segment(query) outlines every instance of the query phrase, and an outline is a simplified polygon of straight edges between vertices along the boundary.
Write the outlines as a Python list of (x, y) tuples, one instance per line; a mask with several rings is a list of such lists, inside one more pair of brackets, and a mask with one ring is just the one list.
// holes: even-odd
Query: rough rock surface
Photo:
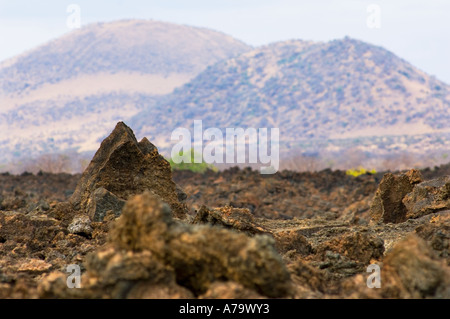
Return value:
[(88, 202), (86, 211), (88, 215), (93, 220), (98, 222), (103, 220), (106, 214), (110, 211), (117, 217), (120, 216), (122, 209), (125, 204), (125, 201), (119, 198), (109, 191), (102, 187), (98, 187), (90, 196)]
[[(369, 221), (369, 207), (380, 180), (384, 174), (368, 175), (362, 175), (355, 178), (342, 171), (325, 170), (318, 173), (281, 171), (273, 175), (262, 175), (257, 171), (246, 168), (242, 169), (232, 168), (222, 172), (208, 171), (202, 175), (188, 171), (174, 171), (174, 181), (181, 186), (188, 195), (186, 202), (192, 210), (199, 211), (203, 205), (210, 207), (230, 206), (236, 208), (247, 208), (253, 216), (274, 219), (310, 218), (323, 217), (331, 220), (341, 217), (348, 208), (353, 217), (346, 213), (346, 217), (355, 218), (363, 224)], [(350, 209), (349, 204), (359, 203)]]
[(256, 224), (255, 219), (248, 209), (234, 208), (230, 206), (220, 207), (210, 209), (203, 205), (194, 217), (193, 224), (207, 224), (215, 226), (220, 226), (224, 228), (240, 231), (252, 236), (256, 234), (263, 234), (268, 232)]
[(434, 296), (441, 298), (450, 298), (450, 267), (446, 266), (434, 253), (426, 243), (418, 237), (411, 235), (403, 241), (396, 245), (392, 251), (385, 258), (383, 270), (386, 274), (382, 280), (386, 288), (397, 298), (424, 298)]
[(96, 193), (100, 187), (108, 191), (121, 200), (126, 200), (132, 196), (148, 190), (158, 196), (164, 201), (169, 204), (175, 217), (185, 218), (186, 209), (185, 205), (179, 201), (180, 193), (172, 179), (170, 164), (159, 154), (157, 148), (145, 138), (138, 142), (132, 130), (122, 122), (119, 122), (113, 131), (102, 143), (91, 162), (83, 174), (70, 200), (77, 210), (90, 211), (93, 219), (98, 221), (102, 215), (98, 210), (97, 206), (110, 205), (116, 208), (120, 202), (105, 198), (106, 194), (102, 190), (102, 194)]
[(170, 210), (162, 205), (147, 192), (128, 203), (127, 208), (111, 233), (111, 240), (120, 247), (129, 250), (148, 250), (160, 258), (174, 269), (178, 282), (182, 283), (196, 293), (202, 293), (206, 291), (211, 283), (220, 280), (228, 280), (235, 281), (266, 296), (273, 297), (287, 296), (289, 289), (289, 275), (280, 258), (273, 247), (274, 242), (270, 237), (262, 236), (251, 238), (244, 235), (223, 229), (206, 226), (191, 226), (174, 222), (171, 217)]
[(404, 222), (407, 218), (407, 209), (402, 201), (405, 196), (413, 190), (414, 186), (422, 181), (422, 177), (419, 171), (414, 169), (399, 175), (398, 176), (391, 173), (386, 173), (381, 181), (374, 198), (370, 210), (372, 220), (377, 221), (381, 221), (385, 223), (395, 223)]
[(385, 257), (380, 271), (381, 279), (381, 288), (377, 289), (371, 289), (364, 285), (365, 278), (361, 274), (345, 283), (342, 287), (349, 295), (346, 297), (359, 298), (441, 298), (447, 299), (450, 298), (450, 268), (442, 259), (438, 258), (426, 242), (415, 235), (411, 234), (397, 244)]
[(429, 223), (422, 224), (416, 228), (414, 233), (429, 243), (430, 247), (434, 250), (437, 255), (447, 261), (447, 263), (450, 267), (450, 211), (442, 211), (431, 217), (431, 218)]
[[(273, 241), (270, 237), (260, 236), (250, 238), (246, 235), (210, 226), (193, 226), (177, 222), (172, 219), (170, 208), (148, 191), (129, 200), (111, 232), (110, 244), (89, 257), (86, 267), (87, 271), (83, 284), (88, 292), (85, 297), (95, 297), (108, 291), (112, 297), (131, 297), (127, 294), (139, 289), (134, 286), (142, 281), (146, 283), (148, 289), (155, 285), (168, 285), (171, 291), (185, 297), (195, 295), (211, 295), (218, 287), (212, 287), (213, 283), (227, 281), (237, 284), (248, 294), (272, 297), (288, 297), (292, 289), (289, 273), (273, 247)], [(47, 281), (41, 291), (48, 297), (63, 290), (62, 297), (72, 294), (70, 289), (54, 288)]]
[(317, 252), (325, 256), (328, 252), (332, 251), (367, 266), (371, 260), (379, 260), (382, 258), (384, 251), (384, 241), (378, 236), (373, 234), (369, 234), (362, 231), (344, 234), (322, 244), (318, 247)]
[[(379, 185), (384, 174), (348, 176), (344, 172), (327, 170), (316, 173), (279, 172), (273, 175), (262, 176), (256, 171), (234, 168), (219, 172), (208, 171), (204, 174), (182, 171), (173, 171), (174, 179), (180, 187), (173, 184), (171, 199), (182, 205), (184, 200), (190, 209), (183, 219), (176, 217), (170, 201), (146, 188), (147, 193), (136, 197), (124, 189), (138, 191), (134, 184), (117, 186), (113, 190), (85, 175), (81, 184), (79, 175), (38, 173), (18, 176), (0, 174), (0, 298), (265, 298), (269, 297), (296, 298), (449, 298), (449, 274), (450, 210), (447, 205), (446, 188), (450, 165), (421, 171), (428, 181), (420, 182), (417, 171), (393, 173)], [(117, 142), (113, 158), (123, 159), (129, 150), (146, 165), (152, 157), (163, 168), (162, 162), (135, 147), (124, 139), (126, 146)], [(106, 180), (132, 182), (121, 174), (136, 173), (131, 168), (118, 164), (116, 172), (111, 169), (111, 155), (102, 169), (108, 172)], [(370, 207), (378, 186), (381, 208), (394, 207), (401, 214), (375, 214), (375, 222), (370, 222)], [(80, 266), (82, 289), (68, 289), (66, 281), (68, 277), (67, 266), (74, 264)], [(381, 288), (369, 289), (367, 285), (369, 264), (377, 264), (381, 271)], [(79, 188), (84, 184), (90, 186), (71, 198), (84, 198), (87, 210), (80, 210), (81, 204), (68, 201), (78, 183)], [(148, 175), (164, 184), (171, 176), (162, 168), (160, 176)], [(121, 216), (115, 207), (116, 199), (126, 202)], [(119, 128), (122, 138), (130, 131)], [(97, 195), (95, 206), (86, 205)], [(88, 213), (95, 217), (97, 211), (103, 217), (93, 220)], [(100, 170), (91, 172), (102, 177)]]
[(197, 213), (192, 222), (194, 224), (205, 224), (233, 230), (244, 233), (251, 237), (257, 234), (265, 234), (271, 236), (275, 241), (275, 247), (279, 253), (283, 254), (289, 251), (295, 251), (295, 252), (303, 255), (307, 255), (311, 253), (311, 245), (299, 231), (295, 230), (271, 230), (266, 228), (252, 215), (248, 209), (238, 208), (234, 208), (230, 206), (219, 207), (210, 209), (205, 206), (203, 206)]
[(91, 222), (90, 217), (86, 215), (81, 214), (74, 217), (71, 223), (68, 227), (68, 232), (74, 234), (78, 234), (87, 236), (91, 236), (93, 230), (91, 226)]
[[(282, 186), (288, 189), (297, 180), (330, 201), (336, 199), (343, 208), (333, 215), (322, 213), (310, 218), (259, 218), (249, 209), (228, 206), (207, 208), (183, 221), (172, 218), (167, 205), (161, 204), (165, 212), (157, 223), (159, 227), (153, 228), (132, 213), (126, 218), (116, 216), (112, 210), (108, 210), (102, 222), (92, 221), (78, 211), (70, 203), (49, 201), (49, 209), (26, 209), (31, 204), (44, 199), (41, 194), (28, 191), (29, 182), (42, 177), (42, 183), (55, 180), (56, 176), (45, 174), (41, 176), (0, 176), (9, 188), (3, 193), (14, 202), (14, 184), (23, 190), (16, 196), (25, 202), (23, 208), (0, 212), (0, 298), (43, 298), (47, 297), (84, 298), (253, 298), (267, 297), (264, 292), (243, 278), (225, 280), (214, 276), (223, 272), (231, 275), (220, 266), (225, 260), (215, 254), (222, 251), (224, 243), (239, 238), (241, 244), (235, 249), (244, 249), (244, 243), (259, 237), (269, 238), (271, 255), (275, 246), (290, 276), (289, 284), (292, 288), (286, 297), (301, 298), (322, 298), (351, 297), (390, 298), (420, 296), (441, 298), (444, 294), (440, 283), (435, 290), (423, 294), (417, 285), (406, 289), (400, 280), (379, 289), (369, 289), (366, 285), (367, 273), (366, 268), (369, 263), (379, 263), (383, 276), (387, 259), (409, 235), (416, 234), (434, 254), (432, 260), (445, 270), (449, 265), (450, 211), (440, 211), (398, 223), (377, 223), (371, 226), (366, 220), (371, 198), (370, 193), (361, 200), (353, 196), (364, 187), (376, 189), (372, 175), (342, 182), (338, 189), (322, 185), (315, 180), (316, 176), (291, 172), (292, 179)], [(252, 186), (257, 175), (245, 170), (232, 170), (212, 175), (193, 175), (185, 181), (211, 180), (210, 188), (223, 187), (228, 179)], [(83, 289), (67, 289), (66, 281), (68, 274), (65, 269), (70, 263), (81, 266)], [(263, 178), (268, 187), (262, 187), (260, 197), (268, 197), (275, 206), (280, 194), (272, 191), (271, 182), (280, 187), (280, 175)], [(91, 235), (69, 232), (71, 224), (92, 227)], [(214, 263), (216, 272), (197, 264), (197, 259), (206, 264)], [(287, 216), (291, 213), (287, 208), (281, 201), (278, 211)], [(260, 251), (255, 255), (268, 254), (266, 247), (255, 245)], [(67, 184), (75, 185), (71, 176), (67, 175)], [(222, 176), (225, 180), (220, 184), (212, 183)], [(185, 253), (175, 254), (171, 252), (175, 247)], [(227, 248), (230, 255), (239, 255), (231, 248)], [(422, 260), (424, 251), (414, 252)], [(211, 234), (222, 234), (226, 234), (213, 239)], [(322, 209), (320, 201), (314, 209)], [(58, 189), (65, 190), (62, 184)], [(302, 201), (303, 197), (294, 200)]]
[(450, 209), (450, 176), (445, 176), (440, 178), (420, 183), (414, 186), (413, 190), (403, 198), (403, 203), (407, 209), (406, 218), (417, 218), (429, 214), (443, 210)]

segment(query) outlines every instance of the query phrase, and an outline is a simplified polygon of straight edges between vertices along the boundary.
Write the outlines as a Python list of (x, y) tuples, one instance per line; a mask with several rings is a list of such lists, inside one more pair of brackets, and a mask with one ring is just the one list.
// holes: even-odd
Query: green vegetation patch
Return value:
[[(190, 152), (190, 157), (191, 161), (187, 163), (186, 162), (176, 163), (174, 162), (172, 158), (168, 159), (169, 164), (170, 163), (172, 170), (189, 170), (193, 172), (203, 173), (207, 171), (209, 169), (214, 171), (218, 171), (218, 170), (214, 165), (206, 163), (203, 158), (203, 155), (202, 158), (202, 162), (200, 163), (196, 163), (194, 162), (195, 154), (196, 154), (193, 149), (191, 149), (187, 152)], [(180, 152), (178, 156), (183, 157), (184, 153)]]

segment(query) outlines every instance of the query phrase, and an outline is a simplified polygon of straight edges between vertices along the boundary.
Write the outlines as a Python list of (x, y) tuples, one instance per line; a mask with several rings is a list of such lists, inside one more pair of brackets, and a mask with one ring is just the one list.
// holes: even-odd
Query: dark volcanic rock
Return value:
[(311, 218), (319, 216), (327, 216), (344, 217), (349, 203), (359, 202), (354, 212), (358, 221), (369, 221), (368, 213), (371, 201), (381, 179), (382, 175), (362, 175), (355, 178), (341, 171), (333, 171), (327, 170), (315, 173), (284, 171), (271, 175), (262, 175), (258, 172), (249, 168), (241, 169), (234, 167), (220, 172), (207, 171), (203, 174), (182, 170), (173, 170), (174, 181), (181, 186), (188, 195), (187, 202), (188, 206), (195, 210), (199, 211), (203, 205), (210, 207), (218, 207), (229, 206), (248, 209), (253, 216), (274, 219)]
[(82, 276), (81, 289), (68, 289), (66, 282), (67, 274), (60, 272), (55, 272), (51, 273), (41, 281), (38, 290), (40, 298), (138, 298), (192, 298), (193, 296), (190, 291), (176, 284), (174, 275), (172, 270), (159, 261), (148, 251), (135, 252), (129, 251), (118, 251), (111, 247), (107, 247), (97, 253), (89, 255), (86, 261), (87, 273)]
[(311, 246), (304, 236), (302, 236), (298, 230), (288, 230), (274, 231), (266, 229), (261, 225), (258, 224), (258, 219), (253, 216), (247, 208), (236, 208), (229, 206), (212, 208), (212, 209), (202, 206), (191, 223), (196, 224), (205, 224), (220, 227), (227, 229), (232, 229), (236, 231), (244, 233), (251, 237), (257, 234), (263, 234), (268, 235), (274, 238), (276, 250), (281, 254), (287, 253), (289, 251), (293, 251), (304, 256), (310, 254), (312, 250)]
[(450, 298), (450, 268), (443, 263), (423, 240), (414, 235), (410, 236), (396, 245), (390, 253), (386, 256), (382, 270), (382, 278), (383, 292), (393, 294), (385, 297), (396, 298), (424, 298), (429, 297), (446, 298)]
[(384, 243), (382, 239), (375, 235), (362, 232), (353, 232), (355, 233), (346, 234), (323, 244), (317, 249), (319, 254), (321, 253), (324, 255), (329, 251), (336, 252), (353, 260), (361, 263), (367, 265), (372, 259), (379, 260), (382, 258), (384, 251)]
[(402, 201), (405, 196), (413, 190), (415, 184), (421, 183), (422, 179), (420, 171), (414, 169), (400, 175), (396, 175), (389, 173), (385, 174), (382, 179), (377, 190), (370, 209), (370, 214), (373, 221), (381, 221), (385, 223), (397, 223), (405, 221), (407, 218), (407, 209)]
[(412, 192), (408, 194), (404, 197), (403, 202), (407, 210), (406, 217), (409, 218), (416, 218), (442, 210), (450, 209), (450, 176), (445, 176), (440, 178), (420, 183), (415, 186)]
[(450, 211), (444, 211), (438, 213), (431, 219), (429, 223), (423, 224), (416, 228), (415, 232), (418, 236), (427, 241), (431, 248), (437, 253), (439, 257), (445, 258), (447, 261), (447, 263), (450, 267)]
[(282, 254), (293, 251), (297, 254), (299, 254), (302, 256), (306, 256), (312, 253), (312, 249), (311, 245), (307, 240), (300, 232), (299, 230), (284, 230), (278, 231), (272, 234), (276, 242), (275, 246), (278, 252)]
[(123, 207), (126, 201), (120, 199), (112, 193), (102, 187), (99, 187), (93, 192), (89, 198), (87, 206), (87, 212), (90, 218), (94, 221), (102, 221), (109, 210), (111, 211), (116, 217), (120, 216)]
[(341, 294), (348, 297), (357, 298), (435, 298), (446, 299), (450, 298), (450, 269), (441, 258), (440, 260), (425, 241), (413, 234), (411, 234), (401, 241), (397, 243), (392, 250), (388, 252), (382, 264), (380, 264), (381, 285), (381, 289), (371, 289), (367, 287), (366, 282), (367, 275), (358, 275), (342, 285), (342, 289)]
[(273, 246), (273, 239), (267, 236), (256, 236), (252, 238), (232, 231), (216, 227), (192, 225), (173, 219), (169, 206), (148, 191), (129, 200), (110, 232), (109, 244), (87, 257), (86, 272), (82, 277), (82, 289), (71, 289), (64, 287), (63, 274), (58, 272), (49, 274), (38, 287), (40, 297), (59, 298), (63, 297), (98, 298), (142, 298), (147, 297), (180, 298), (189, 298), (202, 295), (206, 298), (214, 296), (227, 287), (234, 287), (236, 296), (251, 296), (286, 297), (291, 293), (292, 285), (289, 273)]
[(233, 229), (243, 232), (251, 236), (258, 234), (263, 234), (268, 232), (256, 224), (255, 219), (248, 209), (240, 208), (235, 208), (230, 206), (220, 207), (210, 209), (203, 205), (196, 215), (192, 223), (195, 224), (208, 224), (214, 226), (220, 226), (224, 228)]
[[(343, 172), (324, 171), (316, 173), (281, 172), (263, 177), (250, 169), (237, 169), (201, 174), (189, 172), (174, 172), (175, 180), (189, 195), (187, 201), (192, 209), (199, 211), (195, 218), (174, 218), (171, 202), (153, 190), (126, 200), (146, 182), (139, 179), (154, 176), (153, 184), (167, 185), (168, 176), (164, 164), (159, 162), (150, 143), (130, 143), (128, 129), (119, 126), (116, 142), (110, 141), (110, 152), (103, 150), (105, 161), (97, 161), (93, 176), (85, 175), (83, 192), (78, 191), (78, 202), (66, 202), (81, 177), (64, 174), (45, 174), (16, 176), (0, 174), (0, 298), (261, 298), (274, 297), (315, 298), (450, 298), (449, 273), (450, 211), (447, 207), (447, 178), (433, 170), (435, 180), (422, 183), (414, 171), (383, 181), (384, 192), (379, 191), (381, 212), (377, 223), (369, 223), (369, 207), (383, 174), (350, 177)], [(73, 264), (80, 265), (82, 289), (68, 289), (66, 281), (68, 277), (67, 266)], [(367, 288), (369, 262), (379, 264), (381, 272), (381, 289)], [(399, 201), (404, 204), (404, 222), (382, 222), (396, 220), (396, 214), (385, 214), (385, 207), (400, 208)], [(182, 205), (186, 195), (176, 184), (170, 198)], [(139, 173), (131, 167), (140, 167), (149, 172)], [(80, 211), (82, 197), (84, 201), (84, 211)], [(133, 154), (128, 158), (123, 155), (129, 151)], [(157, 166), (148, 163), (156, 160)], [(122, 162), (131, 163), (127, 168)], [(157, 172), (149, 173), (156, 166)]]
[[(174, 215), (179, 218), (184, 218), (187, 209), (185, 205), (179, 201), (180, 193), (172, 179), (170, 164), (159, 154), (157, 148), (145, 138), (138, 143), (132, 130), (122, 122), (119, 122), (112, 133), (102, 142), (99, 149), (83, 174), (70, 200), (76, 208), (86, 211), (95, 206), (105, 204), (105, 200), (101, 203), (89, 203), (90, 200), (95, 202), (97, 198), (94, 194), (99, 188), (103, 188), (115, 195), (118, 199), (126, 200), (132, 196), (148, 190), (170, 205)], [(98, 213), (96, 219), (101, 218), (101, 213)], [(94, 209), (94, 216), (97, 210)]]
[[(327, 273), (314, 267), (310, 265), (302, 259), (298, 259), (287, 267), (291, 273), (291, 277), (296, 284), (300, 286), (306, 286), (311, 292), (318, 293), (323, 293), (326, 289), (327, 283), (329, 280)], [(311, 295), (312, 298), (318, 298), (319, 296), (315, 295)]]
[(44, 250), (48, 244), (59, 232), (63, 231), (63, 228), (59, 225), (57, 220), (48, 217), (44, 215), (38, 216), (28, 216), (22, 213), (8, 212), (0, 212), (0, 241), (2, 244), (0, 248), (0, 260), (11, 251), (14, 251), (14, 257), (25, 257), (32, 253), (35, 253), (41, 250)]
[(249, 238), (248, 236), (217, 227), (203, 226), (194, 226), (175, 222), (172, 218), (168, 207), (160, 203), (157, 198), (148, 193), (144, 193), (129, 201), (124, 208), (122, 215), (111, 232), (111, 242), (122, 249), (134, 251), (150, 251), (154, 256), (173, 269), (178, 283), (188, 288), (196, 294), (206, 293), (212, 283), (218, 281), (233, 281), (260, 294), (270, 297), (280, 297), (288, 295), (290, 287), (290, 279), (287, 270), (273, 247), (274, 243), (273, 239), (265, 235)]

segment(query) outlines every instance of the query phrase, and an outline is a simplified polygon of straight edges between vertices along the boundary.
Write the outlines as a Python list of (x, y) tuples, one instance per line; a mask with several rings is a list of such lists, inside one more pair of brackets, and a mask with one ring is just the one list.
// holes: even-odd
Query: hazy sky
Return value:
[(324, 41), (348, 36), (385, 47), (424, 71), (450, 84), (450, 0), (314, 0), (168, 0), (148, 1), (128, 0), (42, 0), (38, 1), (26, 0), (0, 0), (0, 61), (24, 52), (70, 31), (66, 22), (69, 15), (66, 8), (71, 4), (77, 4), (81, 10), (81, 24), (85, 25), (92, 22), (134, 18), (159, 20), (210, 28), (226, 33), (254, 46), (290, 39), (298, 39)]

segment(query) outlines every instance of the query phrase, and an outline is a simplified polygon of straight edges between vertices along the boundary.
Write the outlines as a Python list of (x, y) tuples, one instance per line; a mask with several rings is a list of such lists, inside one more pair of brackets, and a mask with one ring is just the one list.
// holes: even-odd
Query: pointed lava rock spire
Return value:
[[(184, 218), (187, 211), (186, 205), (180, 201), (186, 197), (173, 181), (170, 165), (158, 152), (157, 148), (145, 138), (138, 142), (132, 130), (122, 122), (119, 122), (111, 134), (102, 142), (100, 147), (82, 176), (70, 201), (76, 208), (87, 212), (92, 220), (102, 220), (105, 212), (100, 209), (116, 208), (114, 212), (118, 215), (124, 202), (132, 196), (148, 190), (155, 194), (170, 206), (175, 217)], [(102, 201), (97, 194), (105, 194)]]

